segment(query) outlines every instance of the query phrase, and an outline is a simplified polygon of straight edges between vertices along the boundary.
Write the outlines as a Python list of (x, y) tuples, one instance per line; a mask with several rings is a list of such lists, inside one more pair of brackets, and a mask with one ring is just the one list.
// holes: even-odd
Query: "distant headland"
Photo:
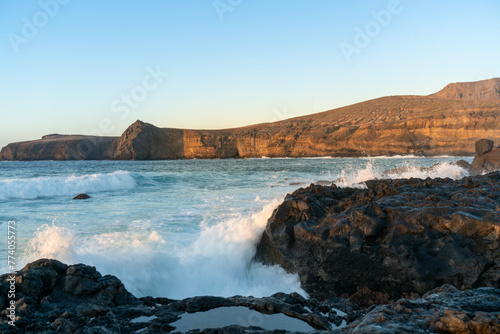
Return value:
[(1, 149), (0, 160), (140, 160), (232, 158), (271, 157), (312, 157), (325, 156), (348, 157), (391, 155), (416, 155), (429, 156), (444, 155), (465, 156), (474, 154), (474, 144), (478, 139), (487, 138), (495, 141), (500, 140), (500, 77), (482, 81), (450, 84), (437, 93), (426, 96), (392, 96), (379, 98), (332, 110), (270, 123), (264, 123), (238, 128), (218, 130), (197, 130), (161, 128), (138, 120), (128, 127), (120, 137), (104, 137), (81, 135), (47, 135), (38, 140), (12, 143)]

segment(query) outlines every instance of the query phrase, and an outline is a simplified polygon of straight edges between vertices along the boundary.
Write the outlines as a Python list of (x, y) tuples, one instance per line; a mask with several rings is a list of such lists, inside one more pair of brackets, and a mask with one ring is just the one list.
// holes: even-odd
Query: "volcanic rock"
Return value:
[(468, 333), (485, 334), (500, 333), (500, 289), (482, 288), (466, 291), (460, 291), (448, 284), (427, 293), (421, 299), (413, 300), (403, 299), (391, 304), (376, 307), (367, 314), (353, 323), (347, 328), (347, 332), (353, 334), (376, 333), (413, 333), (417, 334), (432, 333)]
[[(206, 296), (188, 298), (183, 300), (173, 300), (166, 298), (145, 297), (138, 299), (128, 292), (118, 278), (109, 275), (103, 276), (93, 267), (82, 264), (67, 265), (55, 260), (42, 259), (27, 265), (17, 273), (0, 275), (0, 306), (3, 310), (0, 320), (0, 333), (46, 333), (65, 332), (88, 333), (133, 333), (140, 330), (145, 333), (170, 332), (175, 329), (171, 324), (180, 318), (184, 313), (196, 313), (223, 307), (243, 307), (265, 314), (283, 314), (306, 322), (314, 328), (325, 330), (333, 329), (330, 320), (339, 323), (361, 316), (360, 309), (347, 300), (339, 299), (323, 304), (315, 300), (307, 300), (296, 293), (289, 294), (279, 293), (269, 297), (260, 298), (236, 296), (227, 298)], [(12, 280), (15, 280), (16, 298), (15, 306), (16, 312), (15, 327), (8, 324), (11, 319), (7, 318), (10, 301), (8, 295)], [(239, 331), (245, 328), (241, 326), (234, 326)], [(343, 312), (352, 313), (348, 318)]]
[[(271, 296), (260, 298), (237, 296), (225, 298), (208, 296), (194, 297), (181, 300), (173, 300), (161, 297), (145, 297), (138, 299), (127, 292), (119, 280), (113, 276), (102, 276), (95, 268), (83, 264), (67, 265), (55, 260), (42, 259), (27, 265), (17, 273), (0, 275), (0, 306), (3, 311), (0, 318), (0, 333), (157, 333), (176, 332), (175, 322), (188, 312), (195, 315), (201, 312), (227, 307), (243, 307), (265, 314), (280, 314), (304, 321), (317, 330), (333, 333), (387, 333), (408, 332), (421, 333), (425, 331), (442, 332), (453, 332), (496, 333), (500, 320), (500, 289), (481, 288), (464, 292), (449, 286), (443, 286), (426, 294), (423, 299), (415, 300), (402, 299), (394, 303), (363, 310), (347, 299), (332, 297), (322, 302), (315, 299), (307, 299), (296, 293), (277, 293)], [(257, 318), (247, 324), (244, 319), (235, 319), (235, 325), (219, 328), (196, 329), (189, 333), (277, 333), (259, 328)], [(8, 295), (12, 279), (15, 279), (16, 297), (16, 311), (15, 326), (8, 325), (7, 308), (10, 303)], [(279, 333), (291, 333), (283, 330)]]
[(286, 196), (285, 200), (273, 213), (257, 246), (256, 259), (267, 264), (278, 264), (290, 272), (299, 274), (303, 288), (312, 296), (321, 299), (336, 295), (354, 295), (360, 288), (385, 294), (392, 300), (406, 296), (417, 297), (443, 284), (451, 284), (460, 289), (469, 289), (482, 286), (500, 287), (500, 171), (486, 175), (470, 177), (455, 181), (450, 179), (430, 179), (374, 180), (365, 182), (366, 189), (330, 187), (311, 185)]

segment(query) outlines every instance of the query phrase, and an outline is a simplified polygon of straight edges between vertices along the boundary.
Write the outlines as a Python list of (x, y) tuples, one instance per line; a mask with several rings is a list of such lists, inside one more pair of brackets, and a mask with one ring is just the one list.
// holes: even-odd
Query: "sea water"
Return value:
[[(128, 290), (137, 296), (151, 295), (178, 298), (201, 295), (229, 296), (234, 295), (266, 296), (278, 292), (298, 292), (304, 295), (297, 275), (287, 273), (278, 266), (266, 266), (252, 261), (256, 245), (268, 219), (287, 193), (321, 180), (334, 181), (340, 186), (363, 187), (363, 181), (381, 177), (384, 170), (403, 167), (405, 171), (382, 176), (388, 178), (407, 177), (448, 177), (457, 179), (468, 175), (465, 170), (451, 163), (461, 158), (455, 157), (409, 157), (345, 158), (254, 159), (154, 161), (74, 161), (0, 162), (0, 273), (12, 272), (7, 265), (7, 221), (16, 221), (16, 270), (21, 269), (25, 264), (40, 258), (53, 258), (68, 264), (83, 263), (95, 266), (103, 275), (111, 274), (120, 278)], [(79, 193), (88, 193), (93, 198), (86, 200), (71, 200)], [(428, 172), (418, 167), (428, 167), (435, 164), (440, 164)], [(472, 158), (462, 158), (470, 162)]]

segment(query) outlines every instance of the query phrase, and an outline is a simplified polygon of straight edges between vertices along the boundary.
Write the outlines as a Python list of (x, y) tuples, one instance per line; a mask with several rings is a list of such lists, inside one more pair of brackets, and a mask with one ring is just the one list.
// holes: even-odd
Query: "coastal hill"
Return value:
[(407, 154), (424, 155), (474, 155), (474, 142), (482, 138), (488, 138), (494, 141), (500, 140), (500, 78), (480, 81), (450, 84), (437, 93), (426, 96), (392, 96), (379, 98), (332, 110), (271, 123), (264, 123), (238, 128), (218, 130), (194, 130), (163, 128), (139, 121), (130, 125), (120, 137), (106, 137), (63, 135), (48, 135), (39, 140), (8, 144), (0, 153), (0, 160), (48, 160), (157, 159), (274, 157), (352, 156), (401, 155)]

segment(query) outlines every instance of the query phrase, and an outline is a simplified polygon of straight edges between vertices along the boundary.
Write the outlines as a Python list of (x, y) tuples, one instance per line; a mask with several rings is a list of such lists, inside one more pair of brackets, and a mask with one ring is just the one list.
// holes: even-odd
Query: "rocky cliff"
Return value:
[(38, 140), (14, 143), (9, 144), (2, 149), (0, 153), (0, 160), (96, 160), (102, 160), (114, 158), (118, 137), (103, 137), (75, 135), (57, 135), (47, 135)]
[(161, 128), (139, 121), (135, 122), (118, 138), (108, 138), (77, 136), (62, 136), (27, 142), (10, 144), (1, 151), (0, 160), (131, 159), (232, 158), (257, 157), (353, 156), (410, 154), (423, 155), (473, 155), (475, 142), (482, 138), (489, 138), (496, 141), (500, 139), (500, 79), (493, 79), (478, 82), (450, 84), (438, 93), (427, 96), (397, 96), (385, 97), (311, 115), (281, 121), (225, 130), (190, 130)]
[(494, 79), (485, 80), (477, 82), (466, 82), (449, 84), (445, 88), (440, 91), (436, 93), (431, 95), (432, 96), (443, 98), (461, 99), (478, 100), (476, 99), (491, 100), (495, 100), (500, 99), (500, 78), (492, 78)]

